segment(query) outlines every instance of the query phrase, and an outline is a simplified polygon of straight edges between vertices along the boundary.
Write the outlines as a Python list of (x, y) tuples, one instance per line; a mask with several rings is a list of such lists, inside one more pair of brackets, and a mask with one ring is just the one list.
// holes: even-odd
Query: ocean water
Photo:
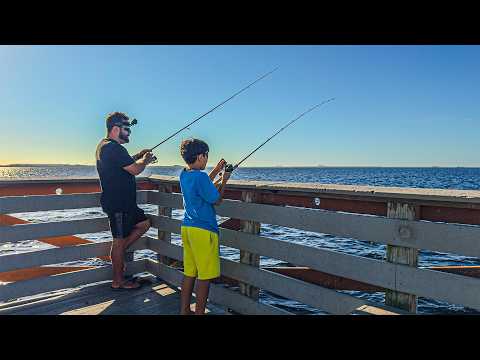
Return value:
[[(332, 184), (386, 186), (451, 189), (480, 190), (480, 168), (380, 168), (330, 167), (304, 168), (281, 168), (239, 168), (232, 174), (232, 179), (298, 182), (314, 182)], [(262, 223), (261, 235), (281, 241), (286, 241), (339, 252), (381, 260), (385, 259), (385, 246), (364, 241), (342, 238), (326, 234), (316, 233)], [(93, 166), (49, 166), (47, 167), (0, 167), (0, 178), (59, 177), (98, 176)], [(105, 216), (100, 208), (13, 214), (15, 216), (31, 222), (44, 222), (92, 218)], [(452, 254), (427, 251), (419, 251), (419, 267), (455, 265), (480, 265), (480, 259)], [(426, 314), (480, 314), (480, 312), (458, 305), (420, 297), (418, 301), (418, 312)], [(298, 314), (323, 314), (323, 312), (297, 302), (281, 298), (267, 292), (261, 292), (260, 301), (280, 307)], [(54, 247), (37, 241), (24, 241), (0, 244), (0, 256), (9, 254), (39, 250)], [(142, 175), (154, 174), (176, 176), (180, 173), (181, 167), (149, 167)], [(344, 291), (350, 295), (380, 303), (384, 302), (384, 293), (367, 293), (355, 291)], [(95, 242), (111, 240), (111, 234), (106, 232), (91, 234), (76, 235)], [(239, 260), (239, 250), (221, 246), (221, 256), (233, 260)], [(105, 263), (97, 258), (68, 263), (64, 265), (101, 265)], [(261, 256), (261, 266), (287, 265), (281, 261)], [(148, 250), (136, 252), (136, 258), (150, 257), (154, 259), (154, 253)], [(148, 204), (140, 206), (148, 213), (155, 214), (157, 208)], [(173, 210), (173, 217), (180, 220), (184, 214), (182, 210)], [(172, 243), (181, 244), (180, 236), (172, 234)], [(151, 229), (148, 234), (155, 236), (155, 230)]]

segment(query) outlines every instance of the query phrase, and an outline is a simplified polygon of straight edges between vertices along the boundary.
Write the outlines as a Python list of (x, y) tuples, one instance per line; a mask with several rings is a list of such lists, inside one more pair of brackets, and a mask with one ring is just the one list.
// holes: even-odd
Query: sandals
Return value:
[[(115, 291), (128, 290), (137, 290), (141, 288), (142, 286), (142, 284), (133, 280), (126, 280), (128, 281), (124, 281), (119, 287), (115, 287), (111, 286), (111, 289)], [(136, 286), (128, 286), (128, 284), (132, 284), (132, 285), (136, 284)]]

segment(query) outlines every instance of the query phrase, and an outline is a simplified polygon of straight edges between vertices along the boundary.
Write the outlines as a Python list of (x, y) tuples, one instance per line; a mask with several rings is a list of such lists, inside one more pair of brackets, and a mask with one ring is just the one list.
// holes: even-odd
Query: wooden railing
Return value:
[[(212, 285), (210, 300), (239, 313), (252, 314), (288, 314), (284, 310), (258, 302), (259, 289), (335, 314), (367, 313), (371, 314), (414, 313), (418, 296), (440, 300), (480, 310), (480, 267), (456, 267), (418, 268), (418, 250), (423, 249), (480, 258), (480, 191), (470, 191), (392, 188), (241, 181), (230, 181), (226, 191), (226, 200), (216, 209), (219, 216), (231, 218), (220, 226), (220, 244), (240, 250), (240, 262), (221, 258), (222, 279), (239, 284), (240, 291), (217, 284)], [(171, 218), (172, 210), (183, 206), (177, 177), (153, 176), (139, 180), (138, 203), (158, 206), (158, 215), (149, 215), (154, 227), (158, 229), (158, 238), (146, 236), (136, 243), (133, 250), (148, 249), (158, 252), (158, 260), (149, 259), (134, 261), (132, 255), (128, 256), (130, 273), (147, 271), (176, 286), (180, 285), (182, 274), (177, 264), (182, 260), (182, 247), (171, 243), (171, 233), (180, 234), (181, 221)], [(40, 194), (34, 183), (13, 182), (10, 191), (8, 182), (0, 182), (0, 204), (0, 214), (99, 207), (99, 193), (70, 194), (59, 180), (51, 180), (47, 193), (61, 186), (65, 195), (14, 196), (27, 185), (32, 193)], [(271, 224), (387, 245), (385, 260), (372, 259), (273, 239), (260, 235), (260, 224)], [(110, 265), (44, 277), (29, 277), (0, 286), (0, 301), (111, 279)], [(46, 265), (108, 255), (110, 241), (70, 246), (0, 257), (0, 281), (3, 274)], [(0, 243), (57, 237), (74, 234), (93, 233), (109, 230), (106, 217), (72, 221), (0, 226)], [(337, 291), (326, 283), (325, 275), (386, 292), (385, 304), (374, 303)], [(261, 255), (287, 262), (311, 273), (317, 274), (317, 282), (287, 269), (261, 268), (258, 261)], [(83, 180), (90, 190), (97, 179)], [(70, 180), (73, 191), (81, 191), (81, 186), (73, 184), (75, 180)]]

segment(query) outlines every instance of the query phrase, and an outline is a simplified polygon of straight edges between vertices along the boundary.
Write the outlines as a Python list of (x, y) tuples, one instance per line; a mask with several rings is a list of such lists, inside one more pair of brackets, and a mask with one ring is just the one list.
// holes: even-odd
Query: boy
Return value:
[(220, 179), (214, 184), (213, 181), (227, 163), (222, 158), (208, 176), (204, 171), (208, 160), (209, 147), (204, 141), (197, 139), (187, 139), (182, 142), (180, 149), (181, 155), (187, 165), (180, 175), (180, 185), (183, 197), (185, 213), (181, 231), (184, 259), (184, 276), (181, 288), (181, 315), (187, 315), (194, 314), (190, 309), (191, 298), (196, 278), (198, 278), (196, 296), (195, 316), (204, 314), (211, 280), (220, 276), (220, 266), (218, 232), (219, 233), (214, 206), (220, 203), (224, 192), (225, 185), (230, 176), (230, 172), (224, 172)]

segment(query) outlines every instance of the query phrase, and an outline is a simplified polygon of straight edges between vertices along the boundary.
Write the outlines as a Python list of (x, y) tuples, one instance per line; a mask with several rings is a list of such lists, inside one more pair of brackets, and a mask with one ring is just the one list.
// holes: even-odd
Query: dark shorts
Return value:
[(148, 220), (143, 210), (137, 207), (128, 212), (107, 213), (113, 238), (124, 238), (129, 236), (136, 224)]

